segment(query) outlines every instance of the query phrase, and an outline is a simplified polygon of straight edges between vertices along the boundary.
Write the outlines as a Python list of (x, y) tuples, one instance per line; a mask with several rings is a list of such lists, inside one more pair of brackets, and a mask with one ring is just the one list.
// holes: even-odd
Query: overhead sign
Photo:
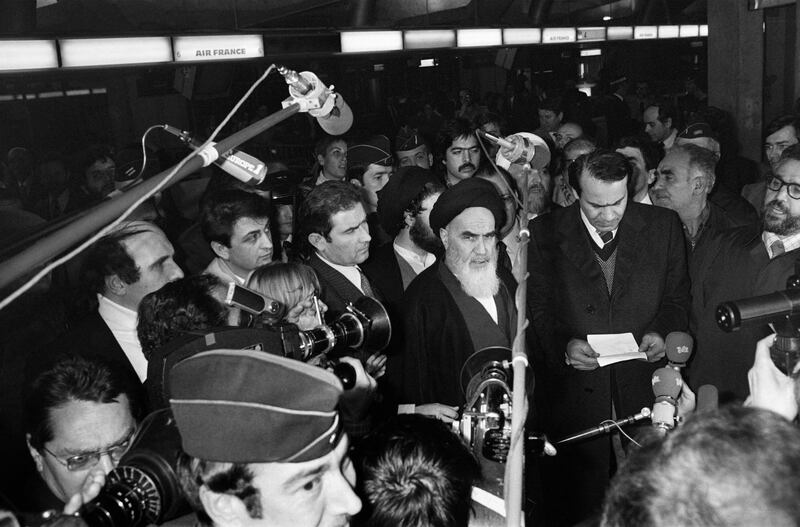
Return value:
[(62, 66), (66, 68), (75, 67), (110, 66), (173, 62), (172, 51), (169, 37), (122, 37), (120, 38), (87, 38), (65, 39), (59, 40)]
[(264, 56), (263, 41), (261, 35), (214, 35), (212, 36), (178, 36), (173, 38), (173, 45), (176, 62), (217, 61), (239, 59), (260, 58)]
[(577, 41), (581, 42), (584, 41), (601, 41), (606, 40), (606, 27), (578, 27), (577, 30)]
[(634, 29), (634, 39), (654, 39), (658, 38), (658, 26), (636, 26)]
[(542, 43), (570, 43), (576, 41), (576, 28), (544, 28), (542, 34)]
[(12, 71), (49, 68), (54, 68), (58, 67), (58, 60), (55, 41), (51, 40), (5, 40), (0, 42), (0, 71)]
[(607, 40), (629, 40), (634, 38), (634, 30), (632, 26), (609, 26), (607, 29)]

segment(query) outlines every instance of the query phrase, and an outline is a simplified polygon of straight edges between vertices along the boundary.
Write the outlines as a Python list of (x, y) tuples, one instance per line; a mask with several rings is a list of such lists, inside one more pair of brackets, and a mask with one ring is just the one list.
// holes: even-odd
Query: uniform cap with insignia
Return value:
[(303, 462), (323, 457), (333, 450), (341, 437), (337, 407), (342, 391), (341, 383), (335, 375), (321, 368), (261, 351), (245, 350), (214, 350), (194, 355), (176, 364), (169, 373), (171, 391), (170, 404), (181, 436), (184, 451), (191, 456), (208, 461), (240, 463)]
[(418, 133), (416, 129), (413, 129), (406, 126), (399, 130), (395, 140), (395, 151), (400, 152), (410, 151), (426, 144), (422, 136)]
[(713, 130), (708, 123), (702, 122), (695, 122), (690, 124), (677, 135), (678, 138), (694, 139), (709, 137), (717, 140), (717, 135)]

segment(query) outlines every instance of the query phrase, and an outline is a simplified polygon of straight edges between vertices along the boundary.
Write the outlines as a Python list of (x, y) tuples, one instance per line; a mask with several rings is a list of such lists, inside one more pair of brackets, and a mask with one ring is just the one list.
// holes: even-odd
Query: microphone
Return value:
[(718, 390), (716, 386), (708, 384), (698, 387), (697, 398), (696, 412), (712, 411), (718, 409), (719, 397)]
[(298, 73), (283, 66), (278, 66), (277, 70), (284, 78), (289, 87), (290, 97), (282, 102), (284, 108), (295, 103), (299, 104), (302, 111), (306, 111), (316, 118), (322, 129), (330, 135), (341, 135), (349, 130), (353, 122), (353, 116), (352, 111), (340, 94), (334, 92), (334, 85), (327, 88), (314, 73), (306, 71)]
[(550, 161), (550, 151), (545, 141), (537, 135), (525, 132), (520, 132), (504, 138), (498, 138), (479, 129), (475, 131), (490, 142), (501, 147), (495, 159), (501, 167), (508, 169), (509, 164), (522, 164), (529, 163), (532, 168), (539, 170), (545, 167)]
[(693, 349), (693, 339), (688, 333), (676, 331), (668, 334), (665, 340), (666, 354), (668, 362), (668, 366), (678, 371), (685, 366), (691, 356)]
[(651, 417), (651, 410), (645, 407), (638, 413), (629, 417), (615, 421), (609, 420), (604, 422), (597, 426), (558, 440), (555, 444), (560, 445), (568, 444), (579, 440), (591, 438), (601, 434), (608, 433), (615, 428), (625, 426)]
[[(260, 184), (267, 175), (267, 165), (256, 158), (238, 150), (232, 149), (226, 152), (220, 152), (213, 146), (217, 143), (211, 142), (206, 149), (198, 153), (204, 161), (203, 166), (207, 166), (213, 162), (228, 174), (243, 182), (254, 186)], [(203, 144), (193, 138), (189, 132), (165, 124), (161, 127), (166, 131), (176, 136), (183, 142), (195, 148)]]
[(677, 409), (677, 401), (683, 385), (683, 381), (680, 375), (675, 369), (667, 367), (663, 367), (656, 370), (653, 374), (651, 381), (655, 399), (652, 415), (652, 422), (654, 427), (664, 431), (671, 430), (675, 425), (675, 420)]

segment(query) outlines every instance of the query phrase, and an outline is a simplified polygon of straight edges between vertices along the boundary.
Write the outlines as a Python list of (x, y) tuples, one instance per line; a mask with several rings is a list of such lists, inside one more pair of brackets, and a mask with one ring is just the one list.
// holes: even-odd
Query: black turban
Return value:
[(458, 183), (444, 191), (435, 204), (430, 214), (430, 227), (438, 237), (441, 228), (445, 228), (452, 220), (467, 208), (476, 207), (482, 207), (488, 209), (493, 215), (495, 219), (495, 227), (498, 231), (505, 223), (505, 210), (503, 201), (492, 183), (482, 178), (472, 177)]
[(413, 200), (423, 191), (425, 184), (430, 183), (438, 183), (438, 179), (429, 170), (414, 166), (399, 167), (383, 188), (378, 193), (377, 211), (380, 223), (389, 236), (396, 236), (402, 221), (404, 211), (408, 208)]

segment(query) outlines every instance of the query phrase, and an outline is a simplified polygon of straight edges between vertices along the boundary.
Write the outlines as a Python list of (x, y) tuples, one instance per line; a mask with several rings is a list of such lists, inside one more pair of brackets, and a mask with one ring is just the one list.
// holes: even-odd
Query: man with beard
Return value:
[(421, 413), (449, 422), (457, 419), (459, 407), (465, 403), (459, 379), (460, 369), (470, 355), (486, 347), (497, 346), (510, 347), (515, 334), (516, 314), (512, 294), (497, 276), (497, 228), (505, 222), (503, 203), (491, 183), (479, 178), (471, 178), (443, 191), (430, 213), (430, 227), (440, 238), (445, 248), (445, 257), (420, 274), (410, 286), (403, 297), (405, 346), (401, 371), (386, 374), (399, 375), (401, 411)]
[(797, 143), (800, 139), (800, 119), (795, 115), (782, 115), (769, 122), (764, 131), (764, 153), (769, 166), (765, 177), (760, 181), (746, 185), (742, 189), (742, 196), (758, 210), (763, 206), (766, 189), (766, 182), (770, 175), (775, 169), (785, 149)]
[[(527, 293), (532, 335), (527, 335), (534, 346), (530, 351), (537, 375), (535, 399), (543, 427), (550, 437), (561, 438), (613, 418), (631, 415), (652, 404), (651, 375), (656, 366), (642, 361), (627, 361), (599, 367), (598, 355), (588, 342), (587, 335), (631, 333), (651, 363), (664, 357), (664, 339), (669, 332), (686, 330), (688, 324), (689, 288), (682, 228), (675, 212), (628, 201), (628, 182), (633, 169), (622, 154), (606, 150), (597, 150), (576, 160), (578, 203), (536, 218), (531, 224), (528, 264), (531, 272)], [(542, 461), (546, 513), (553, 525), (574, 525), (596, 512), (618, 459), (625, 457), (618, 436), (605, 435), (559, 450), (558, 456)]]
[(648, 193), (649, 186), (655, 179), (654, 173), (663, 154), (659, 152), (659, 147), (651, 141), (641, 136), (628, 136), (620, 139), (615, 152), (622, 153), (633, 167), (633, 176), (629, 184), (629, 197), (636, 202), (651, 205), (653, 204)]
[(692, 388), (705, 384), (712, 384), (718, 387), (721, 401), (744, 400), (748, 393), (747, 371), (752, 364), (757, 341), (771, 332), (767, 326), (746, 326), (736, 333), (724, 333), (714, 322), (714, 312), (719, 303), (785, 290), (787, 279), (793, 275), (800, 245), (800, 144), (785, 149), (768, 182), (763, 208), (763, 224), (761, 229), (754, 229), (751, 224), (721, 234), (714, 239), (707, 256), (709, 264), (697, 278), (703, 289), (693, 301), (693, 318), (698, 320), (695, 355), (688, 369), (688, 379)]
[(473, 176), (481, 162), (481, 153), (474, 127), (466, 119), (457, 118), (447, 122), (439, 132), (437, 138), (438, 155), (444, 168), (443, 183), (448, 187)]

